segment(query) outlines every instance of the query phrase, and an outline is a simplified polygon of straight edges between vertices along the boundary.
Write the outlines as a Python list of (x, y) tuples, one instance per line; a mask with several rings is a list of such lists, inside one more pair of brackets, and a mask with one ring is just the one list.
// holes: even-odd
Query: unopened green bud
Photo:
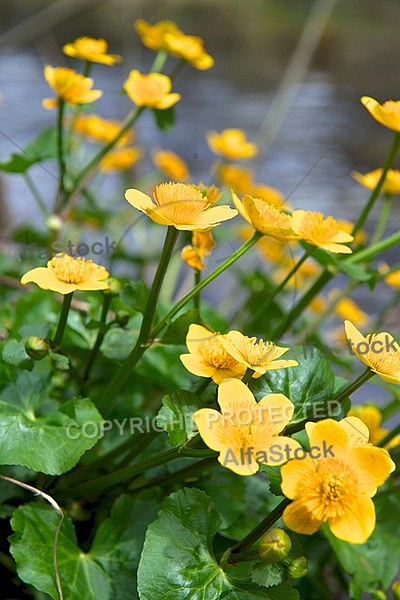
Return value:
[(63, 222), (61, 218), (57, 215), (50, 215), (46, 220), (46, 224), (49, 230), (52, 231), (56, 232), (60, 230), (63, 226)]
[(119, 324), (123, 327), (128, 323), (130, 317), (130, 313), (129, 312), (122, 309), (116, 312), (116, 319)]
[(306, 557), (302, 556), (293, 560), (290, 564), (288, 568), (288, 572), (289, 578), (294, 579), (298, 579), (305, 576), (308, 571), (307, 565), (307, 561)]
[(287, 533), (282, 529), (278, 528), (274, 528), (266, 532), (261, 539), (258, 552), (262, 559), (268, 562), (278, 562), (287, 557), (292, 546), (291, 540)]
[(393, 595), (394, 600), (400, 600), (400, 582), (398, 581), (397, 581), (393, 583), (391, 588)]
[(372, 592), (371, 596), (372, 600), (387, 600), (388, 598), (387, 594), (382, 590), (376, 590)]
[(107, 282), (109, 287), (104, 292), (114, 296), (118, 295), (121, 289), (121, 283), (116, 279), (112, 277), (110, 277)]
[(41, 360), (47, 356), (49, 352), (49, 345), (47, 340), (35, 336), (31, 336), (26, 339), (25, 344), (25, 350), (29, 357), (34, 360)]

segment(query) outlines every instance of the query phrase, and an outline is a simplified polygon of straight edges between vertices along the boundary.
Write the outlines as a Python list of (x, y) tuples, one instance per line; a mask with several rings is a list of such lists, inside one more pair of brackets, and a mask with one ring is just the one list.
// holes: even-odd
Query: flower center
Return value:
[(214, 336), (209, 339), (202, 341), (199, 346), (199, 351), (205, 360), (214, 367), (224, 369), (232, 368), (239, 363), (231, 356), (228, 353), (222, 345), (218, 338)]
[(306, 214), (302, 224), (303, 234), (312, 239), (319, 241), (325, 241), (333, 238), (338, 232), (338, 225), (334, 218), (329, 216), (325, 218), (321, 212), (314, 215)]
[(262, 340), (257, 340), (256, 336), (252, 338), (249, 338), (245, 353), (248, 363), (255, 365), (259, 365), (267, 360), (268, 360), (271, 350), (274, 345), (270, 342), (265, 342)]
[(60, 257), (55, 256), (50, 262), (49, 267), (57, 278), (65, 283), (71, 283), (78, 284), (90, 278), (96, 267), (91, 260), (86, 260), (82, 257), (74, 258), (68, 255), (65, 255)]

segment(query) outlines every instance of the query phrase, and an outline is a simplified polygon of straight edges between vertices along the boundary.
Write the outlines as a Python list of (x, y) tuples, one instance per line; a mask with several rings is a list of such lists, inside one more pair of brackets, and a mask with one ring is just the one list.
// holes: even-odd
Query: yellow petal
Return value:
[(195, 218), (194, 225), (198, 226), (198, 229), (202, 229), (208, 227), (214, 226), (220, 223), (220, 222), (228, 220), (234, 217), (238, 214), (237, 210), (232, 209), (227, 206), (215, 206), (202, 213), (197, 217)]
[(297, 461), (292, 461), (295, 451), (301, 449), (301, 454), (306, 456), (306, 451), (302, 449), (302, 446), (294, 439), (284, 436), (274, 436), (270, 444), (266, 444), (262, 445), (262, 440), (260, 440), (260, 436), (257, 436), (254, 441), (255, 446), (260, 450), (265, 452), (268, 459), (265, 464), (273, 466), (278, 466), (288, 462), (288, 460), (293, 462)]
[(307, 455), (306, 458), (301, 460), (293, 460), (284, 465), (281, 469), (282, 483), (281, 485), (284, 495), (291, 499), (297, 498), (298, 490), (298, 486), (309, 479), (311, 473), (314, 468), (312, 459)]
[(358, 352), (357, 348), (363, 348), (366, 344), (369, 348), (369, 344), (367, 340), (360, 332), (350, 321), (346, 320), (344, 323), (345, 328), (346, 336), (353, 350), (359, 359), (367, 365), (368, 367), (373, 368), (372, 364), (368, 358), (369, 355)]
[(152, 201), (150, 197), (138, 190), (133, 188), (131, 189), (127, 189), (125, 193), (125, 197), (128, 202), (133, 206), (139, 210), (146, 213), (150, 209), (154, 209), (155, 205)]
[(257, 407), (257, 403), (253, 395), (247, 386), (241, 381), (237, 379), (226, 379), (220, 383), (218, 390), (218, 402), (223, 413), (227, 413), (240, 416), (240, 411), (252, 411)]
[(265, 420), (269, 422), (271, 426), (271, 432), (275, 434), (282, 431), (292, 418), (294, 410), (294, 405), (287, 397), (282, 394), (277, 393), (275, 394), (269, 394), (265, 396), (259, 401), (258, 406), (263, 418), (263, 422)]
[(313, 534), (320, 528), (324, 521), (317, 520), (312, 513), (308, 511), (307, 506), (301, 500), (296, 500), (287, 507), (285, 509), (282, 517), (283, 521), (288, 528), (298, 533), (305, 534)]
[(246, 459), (247, 458), (237, 451), (231, 451), (231, 449), (226, 449), (220, 453), (218, 460), (221, 465), (231, 470), (235, 473), (242, 476), (247, 476), (255, 474), (259, 469), (259, 462), (258, 464), (252, 456), (248, 462)]
[(372, 446), (366, 446), (362, 447), (356, 447), (352, 449), (351, 456), (358, 471), (361, 480), (366, 489), (366, 493), (374, 495), (374, 488), (378, 487), (383, 484), (395, 468), (395, 464), (391, 459), (389, 453), (385, 449)]
[(339, 424), (344, 431), (346, 431), (349, 441), (350, 445), (353, 446), (365, 445), (368, 443), (370, 434), (369, 428), (367, 426), (361, 419), (354, 416), (350, 416), (341, 420)]
[(21, 279), (21, 283), (24, 285), (30, 282), (36, 283), (41, 288), (45, 290), (51, 290), (63, 294), (71, 293), (77, 289), (77, 284), (73, 283), (65, 283), (59, 280), (50, 269), (43, 267), (37, 267), (27, 272)]
[(186, 338), (186, 345), (190, 353), (198, 353), (199, 349), (199, 346), (202, 342), (207, 341), (215, 337), (217, 335), (199, 324), (190, 324)]
[(328, 519), (330, 529), (335, 536), (340, 539), (355, 544), (362, 544), (367, 540), (373, 531), (375, 526), (375, 509), (372, 500), (366, 496), (354, 496), (351, 501), (346, 507), (345, 513), (340, 517), (332, 518)]
[(217, 369), (205, 361), (197, 355), (191, 354), (180, 354), (180, 359), (183, 364), (188, 371), (195, 375), (205, 377), (213, 377)]
[(332, 445), (333, 446), (332, 451), (335, 457), (339, 454), (341, 455), (347, 452), (349, 445), (348, 437), (346, 432), (337, 422), (332, 419), (325, 419), (316, 423), (308, 422), (305, 427), (310, 441), (310, 447), (318, 447), (319, 449), (328, 448)]
[(231, 190), (232, 199), (235, 207), (241, 216), (250, 224), (252, 224), (250, 217), (242, 202), (240, 200), (238, 196), (232, 191)]
[(220, 451), (233, 446), (230, 432), (230, 428), (226, 427), (223, 415), (220, 412), (213, 409), (205, 408), (197, 410), (192, 416), (193, 422), (195, 423), (202, 438), (208, 447), (216, 451)]

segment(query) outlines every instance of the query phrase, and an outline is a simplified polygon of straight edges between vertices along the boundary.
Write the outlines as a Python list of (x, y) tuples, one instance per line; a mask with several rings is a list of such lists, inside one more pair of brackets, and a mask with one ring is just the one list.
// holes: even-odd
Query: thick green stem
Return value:
[(394, 139), (383, 168), (381, 176), (376, 186), (372, 192), (367, 203), (363, 209), (352, 231), (352, 235), (355, 236), (364, 224), (378, 197), (380, 193), (388, 171), (394, 163), (400, 144), (400, 133), (395, 132)]
[(271, 512), (267, 517), (260, 522), (251, 532), (230, 549), (229, 557), (227, 562), (233, 564), (237, 563), (236, 562), (235, 558), (240, 554), (246, 551), (281, 517), (286, 507), (292, 502), (290, 499), (284, 498)]
[(128, 378), (136, 364), (150, 342), (150, 333), (155, 310), (159, 294), (172, 253), (179, 233), (174, 227), (168, 227), (164, 245), (152, 286), (150, 290), (138, 338), (136, 343), (133, 349), (115, 374), (103, 396), (103, 401), (99, 404), (99, 408), (103, 407), (105, 402), (114, 401), (117, 393)]
[(108, 293), (103, 293), (103, 303), (101, 315), (100, 317), (99, 328), (96, 340), (90, 352), (83, 376), (83, 380), (86, 381), (89, 379), (90, 372), (96, 358), (99, 350), (104, 338), (105, 334), (105, 327), (108, 309), (110, 304), (111, 299), (111, 295)]
[(62, 307), (59, 319), (58, 325), (55, 336), (53, 342), (56, 349), (60, 346), (63, 335), (65, 328), (70, 307), (72, 299), (73, 292), (64, 295)]
[(227, 269), (246, 253), (262, 236), (262, 234), (256, 231), (249, 240), (248, 240), (225, 261), (217, 268), (213, 271), (200, 282), (179, 301), (175, 305), (159, 322), (153, 330), (153, 337), (157, 336), (164, 327), (185, 305), (218, 276)]

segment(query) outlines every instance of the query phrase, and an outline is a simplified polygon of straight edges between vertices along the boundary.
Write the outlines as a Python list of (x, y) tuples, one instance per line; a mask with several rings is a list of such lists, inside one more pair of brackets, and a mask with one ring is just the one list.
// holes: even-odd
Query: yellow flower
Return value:
[(218, 387), (218, 401), (222, 412), (212, 409), (206, 408), (196, 411), (192, 417), (204, 442), (212, 449), (220, 453), (218, 459), (221, 465), (242, 476), (252, 475), (258, 471), (260, 463), (276, 466), (288, 460), (287, 454), (301, 448), (300, 444), (291, 438), (278, 435), (292, 418), (294, 407), (290, 400), (282, 394), (269, 394), (265, 396), (257, 403), (252, 393), (244, 383), (236, 379), (225, 379)]
[(334, 253), (350, 253), (353, 251), (343, 244), (353, 241), (353, 236), (340, 229), (338, 222), (331, 216), (325, 217), (322, 213), (302, 210), (295, 210), (292, 214), (292, 227), (297, 236), (310, 244)]
[(219, 133), (212, 131), (207, 134), (207, 141), (210, 148), (214, 153), (230, 160), (243, 159), (248, 159), (252, 157), (257, 153), (258, 149), (256, 145), (247, 141), (244, 131), (240, 129), (226, 129)]
[[(77, 73), (72, 69), (61, 67), (53, 67), (46, 65), (44, 71), (44, 75), (47, 82), (56, 92), (59, 98), (70, 104), (81, 104), (94, 102), (104, 93), (100, 90), (91, 90), (93, 83), (93, 79), (89, 78)], [(48, 109), (53, 108), (58, 105), (58, 98), (53, 99), (46, 99), (42, 101), (43, 106)]]
[[(383, 193), (392, 194), (400, 194), (400, 170), (389, 169), (384, 180), (381, 190)], [(376, 186), (382, 174), (383, 170), (381, 167), (376, 170), (369, 172), (364, 175), (356, 171), (352, 173), (353, 177), (361, 184), (370, 189), (375, 189)]]
[[(369, 439), (372, 444), (377, 444), (390, 432), (386, 429), (381, 427), (382, 417), (381, 411), (376, 407), (372, 405), (367, 405), (365, 406), (353, 406), (346, 416), (353, 416), (358, 418), (368, 427), (369, 433)], [(383, 447), (388, 450), (396, 446), (400, 445), (400, 437), (398, 434), (387, 444)]]
[[(367, 324), (369, 317), (364, 311), (360, 309), (354, 301), (349, 298), (342, 298), (335, 304), (335, 311), (340, 318), (344, 320), (348, 320), (353, 322), (360, 326), (364, 326)], [(340, 292), (339, 290), (332, 290), (331, 294), (335, 293)]]
[(174, 22), (167, 20), (163, 20), (152, 25), (141, 19), (137, 19), (134, 24), (134, 28), (140, 37), (143, 44), (147, 47), (155, 51), (162, 50), (168, 51), (168, 47), (165, 38), (166, 34), (176, 34), (180, 32), (179, 28)]
[(323, 296), (319, 295), (318, 295), (313, 298), (309, 304), (309, 308), (313, 311), (318, 314), (322, 314), (326, 310), (327, 306), (327, 302)]
[(385, 381), (391, 383), (400, 384), (400, 347), (391, 334), (384, 332), (376, 334), (370, 334), (365, 337), (358, 330), (350, 321), (345, 321), (345, 330), (348, 341), (352, 349), (360, 360)]
[(39, 267), (32, 269), (23, 275), (20, 282), (24, 285), (30, 282), (36, 283), (42, 289), (55, 291), (61, 294), (68, 294), (77, 290), (85, 290), (87, 291), (108, 289), (108, 284), (105, 280), (110, 276), (105, 268), (92, 262), (82, 257), (74, 258), (66, 254), (60, 254), (55, 256), (47, 263), (47, 267)]
[[(78, 133), (95, 141), (98, 141), (106, 143), (114, 139), (121, 129), (122, 124), (119, 120), (104, 119), (97, 115), (94, 114), (90, 115), (78, 115), (74, 124), (74, 128)], [(132, 131), (127, 131), (118, 141), (117, 145), (123, 146), (134, 140), (134, 136)]]
[(285, 199), (283, 195), (277, 189), (267, 185), (263, 184), (253, 183), (247, 191), (249, 195), (258, 198), (267, 202), (271, 205), (275, 206), (279, 209), (285, 203)]
[(213, 59), (205, 50), (203, 41), (200, 37), (189, 35), (185, 35), (182, 31), (172, 33), (170, 32), (165, 34), (165, 40), (168, 52), (183, 59), (191, 64), (195, 68), (202, 70), (206, 70), (212, 67), (214, 63)]
[(117, 148), (108, 152), (102, 159), (99, 166), (100, 170), (109, 172), (117, 170), (125, 170), (129, 168), (138, 161), (142, 153), (137, 147), (131, 147)]
[(213, 204), (217, 202), (221, 196), (222, 195), (220, 191), (215, 185), (207, 186), (201, 183), (198, 184), (193, 186), (201, 193), (203, 197), (207, 199), (210, 204)]
[(279, 240), (293, 240), (298, 239), (292, 228), (291, 216), (278, 209), (264, 200), (259, 198), (254, 198), (248, 194), (244, 195), (241, 202), (236, 194), (232, 191), (232, 197), (235, 207), (243, 218), (262, 234), (271, 236)]
[(123, 59), (120, 55), (111, 54), (107, 54), (108, 44), (104, 39), (96, 39), (84, 36), (76, 39), (74, 41), (63, 46), (63, 52), (68, 56), (92, 62), (95, 62), (111, 66)]
[(281, 468), (283, 494), (294, 501), (284, 511), (283, 520), (287, 527), (298, 533), (305, 534), (313, 534), (327, 521), (332, 533), (338, 538), (351, 543), (358, 544), (364, 543), (375, 528), (375, 508), (371, 499), (375, 494), (378, 486), (382, 485), (395, 467), (387, 452), (368, 443), (368, 429), (358, 418), (350, 417), (338, 422), (328, 419), (315, 423), (306, 423), (306, 429), (310, 445), (310, 454), (304, 458), (292, 460)]
[(290, 349), (277, 346), (270, 341), (265, 342), (261, 339), (259, 340), (255, 337), (249, 338), (238, 331), (232, 330), (222, 337), (221, 342), (227, 352), (237, 361), (254, 371), (253, 377), (259, 377), (268, 370), (274, 370), (294, 366), (298, 366), (298, 362), (294, 360), (277, 360)]
[(393, 271), (387, 275), (384, 279), (385, 282), (396, 289), (400, 289), (400, 269)]
[(181, 258), (191, 267), (197, 270), (203, 270), (205, 267), (202, 259), (206, 256), (210, 255), (212, 250), (215, 246), (215, 242), (210, 231), (193, 231), (192, 236), (192, 245), (188, 245), (183, 248), (181, 252)]
[(396, 132), (400, 132), (400, 101), (396, 101), (388, 100), (381, 105), (378, 101), (371, 97), (363, 96), (361, 102), (374, 118), (376, 120), (381, 124)]
[(171, 79), (166, 75), (157, 73), (143, 74), (136, 70), (132, 70), (129, 75), (123, 86), (126, 93), (134, 104), (155, 109), (162, 110), (169, 108), (178, 102), (181, 97), (179, 93), (170, 93), (172, 85)]
[(185, 162), (174, 152), (166, 150), (159, 150), (153, 153), (152, 158), (154, 165), (165, 175), (175, 181), (187, 181), (189, 178), (189, 170)]
[(230, 378), (242, 378), (247, 368), (232, 357), (225, 349), (221, 342), (223, 336), (212, 332), (202, 326), (195, 324), (191, 324), (187, 333), (186, 342), (189, 354), (181, 354), (180, 359), (188, 371), (198, 376), (207, 377), (211, 377), (215, 383), (220, 384), (223, 379)]
[(202, 230), (214, 227), (224, 221), (235, 217), (238, 212), (227, 206), (212, 206), (210, 202), (195, 186), (171, 182), (157, 185), (153, 194), (153, 199), (137, 189), (128, 189), (124, 196), (130, 204), (151, 218), (154, 222), (164, 225), (173, 226), (179, 230)]
[(221, 183), (231, 189), (237, 192), (242, 193), (248, 192), (249, 189), (252, 184), (252, 177), (251, 173), (248, 169), (234, 165), (221, 163), (216, 166), (216, 175)]

